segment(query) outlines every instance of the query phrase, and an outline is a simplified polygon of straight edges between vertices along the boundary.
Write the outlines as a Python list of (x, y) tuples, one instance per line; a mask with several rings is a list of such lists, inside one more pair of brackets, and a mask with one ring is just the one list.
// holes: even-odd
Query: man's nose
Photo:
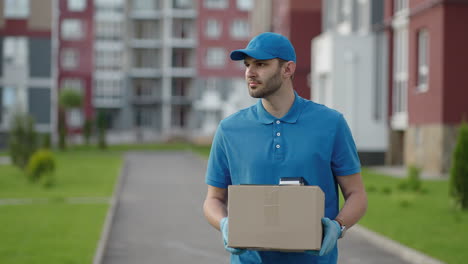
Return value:
[(256, 77), (257, 74), (255, 69), (253, 69), (255, 68), (251, 66), (251, 67), (246, 68), (246, 77), (250, 78), (252, 77)]

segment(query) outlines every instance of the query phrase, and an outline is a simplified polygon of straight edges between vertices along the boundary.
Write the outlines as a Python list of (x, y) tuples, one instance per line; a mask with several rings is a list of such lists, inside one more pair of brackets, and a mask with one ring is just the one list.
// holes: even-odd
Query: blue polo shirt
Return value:
[[(254, 105), (230, 116), (220, 122), (213, 141), (206, 174), (206, 184), (225, 189), (229, 185), (250, 184), (278, 185), (280, 177), (303, 177), (309, 185), (319, 185), (325, 194), (325, 216), (331, 219), (335, 218), (339, 211), (339, 201), (336, 177), (350, 175), (360, 172), (360, 163), (354, 141), (349, 128), (342, 114), (323, 105), (302, 98), (295, 93), (294, 103), (286, 115), (281, 118), (274, 117), (265, 110), (260, 100)], [(240, 255), (231, 255), (231, 263), (337, 263), (337, 247), (333, 251), (327, 256), (317, 257), (303, 253), (292, 253), (265, 251), (249, 251)]]

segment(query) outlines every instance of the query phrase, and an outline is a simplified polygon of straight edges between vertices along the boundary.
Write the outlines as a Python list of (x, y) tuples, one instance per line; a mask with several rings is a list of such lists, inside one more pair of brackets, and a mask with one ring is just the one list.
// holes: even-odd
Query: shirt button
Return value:
[(280, 147), (279, 143), (278, 145), (277, 143), (276, 148), (279, 149)]
[(276, 122), (276, 124), (280, 124), (281, 123), (278, 119)]
[(279, 137), (281, 134), (282, 133), (278, 132), (275, 134)]

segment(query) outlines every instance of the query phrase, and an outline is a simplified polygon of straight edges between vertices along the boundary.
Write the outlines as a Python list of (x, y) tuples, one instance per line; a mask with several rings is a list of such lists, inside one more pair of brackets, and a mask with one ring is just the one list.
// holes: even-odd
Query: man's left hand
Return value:
[(305, 252), (312, 255), (316, 255), (323, 256), (329, 254), (334, 248), (336, 245), (337, 241), (341, 235), (341, 229), (340, 225), (337, 221), (331, 220), (325, 217), (321, 219), (322, 221), (324, 235), (320, 251), (313, 250), (309, 250)]

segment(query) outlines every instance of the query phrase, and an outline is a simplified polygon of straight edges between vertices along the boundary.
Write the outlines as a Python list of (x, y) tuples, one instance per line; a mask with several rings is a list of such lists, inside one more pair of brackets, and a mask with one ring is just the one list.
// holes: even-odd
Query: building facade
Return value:
[(197, 142), (209, 142), (215, 131), (220, 120), (241, 109), (254, 104), (256, 100), (249, 96), (244, 76), (245, 67), (242, 61), (232, 61), (229, 56), (232, 50), (243, 48), (248, 44), (251, 36), (250, 32), (249, 13), (253, 7), (253, 0), (222, 0), (218, 1), (208, 0), (200, 0), (198, 4), (198, 15), (197, 29), (198, 33), (197, 64), (197, 77), (194, 109), (196, 110), (195, 121), (193, 131), (193, 140)]
[(126, 48), (126, 38), (127, 28), (125, 11), (126, 7), (125, 0), (94, 0), (94, 12), (93, 16), (94, 24), (94, 43), (93, 66), (94, 64), (92, 103), (94, 108), (95, 114), (94, 118), (104, 118), (109, 133), (110, 141), (117, 141), (120, 130), (124, 127), (125, 117), (125, 112), (128, 108), (126, 83), (127, 85), (127, 76), (126, 71), (128, 67), (128, 58)]
[(196, 23), (197, 13), (195, 1), (187, 0), (136, 0), (126, 1), (127, 9), (127, 43), (129, 58), (128, 63), (127, 96), (129, 104), (126, 110), (126, 115), (121, 129), (134, 135), (138, 141), (145, 140), (165, 140), (175, 137), (187, 137), (190, 133), (189, 129), (192, 112), (193, 91), (192, 90), (196, 64), (195, 58), (196, 38)]
[(331, 0), (323, 2), (323, 33), (312, 41), (312, 96), (313, 100), (337, 110), (344, 115), (353, 134), (361, 161), (362, 165), (373, 165), (384, 164), (387, 147), (387, 67), (388, 63), (386, 49), (387, 42), (383, 25), (383, 15), (384, 5), (383, 1), (373, 0)]
[(93, 89), (94, 55), (94, 0), (57, 0), (54, 8), (58, 12), (54, 22), (55, 26), (56, 24), (54, 35), (57, 44), (56, 69), (56, 101), (61, 91), (68, 89), (77, 91), (83, 98), (81, 107), (66, 110), (59, 108), (56, 104), (57, 117), (58, 123), (65, 122), (68, 131), (74, 134), (80, 132), (86, 119), (91, 119), (94, 115), (94, 108), (92, 102)]
[(390, 119), (391, 133), (390, 142), (393, 147), (389, 149), (390, 161), (395, 162), (401, 161), (407, 166), (411, 165), (419, 167), (429, 174), (444, 175), (450, 168), (451, 157), (455, 142), (458, 125), (468, 115), (468, 105), (465, 99), (468, 95), (468, 91), (465, 84), (468, 80), (468, 76), (464, 73), (464, 66), (468, 57), (468, 35), (465, 28), (468, 23), (468, 1), (439, 1), (419, 0), (415, 1), (401, 0), (396, 1), (385, 0), (386, 8), (385, 14), (391, 54), (391, 66), (389, 82), (391, 97)]
[(318, 35), (319, 35), (322, 29), (322, 20), (321, 11), (322, 1), (296, 0), (256, 0), (254, 10), (251, 14), (252, 28), (253, 35), (269, 31), (279, 33), (289, 38), (295, 48), (297, 60), (297, 64), (294, 79), (294, 87), (298, 94), (307, 99), (311, 99), (310, 75), (311, 69), (311, 40)]
[(0, 146), (5, 148), (12, 115), (16, 112), (28, 113), (34, 118), (37, 131), (41, 133), (51, 133), (53, 120), (51, 111), (53, 86), (52, 67), (52, 6), (53, 0), (36, 1), (28, 0), (7, 0), (0, 2), (0, 49), (2, 56), (0, 63)]

